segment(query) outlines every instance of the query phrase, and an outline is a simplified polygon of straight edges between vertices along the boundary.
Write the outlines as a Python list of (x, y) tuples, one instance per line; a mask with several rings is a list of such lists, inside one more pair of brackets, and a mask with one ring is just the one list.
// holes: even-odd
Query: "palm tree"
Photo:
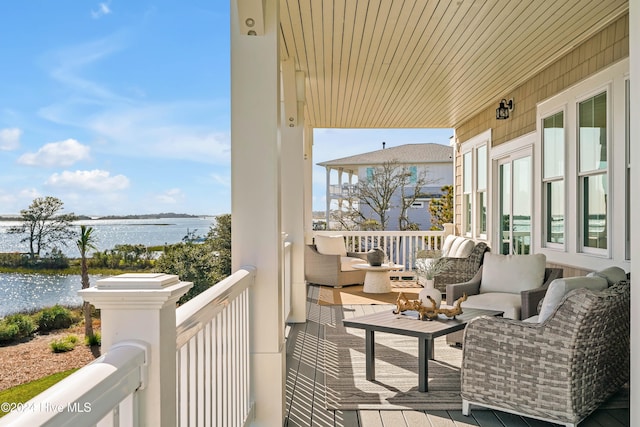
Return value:
[[(82, 289), (86, 289), (90, 286), (87, 262), (87, 252), (92, 249), (97, 250), (93, 233), (94, 229), (85, 225), (81, 225), (81, 229), (80, 236), (76, 243), (81, 255), (81, 277)], [(93, 336), (93, 332), (91, 314), (91, 304), (86, 301), (83, 304), (83, 308), (85, 323), (85, 336), (89, 338)]]

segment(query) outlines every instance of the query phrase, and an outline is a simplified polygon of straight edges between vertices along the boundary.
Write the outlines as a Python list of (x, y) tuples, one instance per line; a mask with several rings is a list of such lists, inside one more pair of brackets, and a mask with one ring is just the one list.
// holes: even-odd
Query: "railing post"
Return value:
[(81, 296), (101, 311), (101, 324), (102, 348), (108, 349), (119, 342), (127, 340), (138, 340), (147, 343), (150, 349), (149, 360), (146, 361), (148, 369), (148, 380), (138, 393), (140, 425), (167, 426), (175, 426), (176, 419), (176, 301), (191, 288), (192, 282), (181, 282), (177, 276), (157, 273), (146, 274), (125, 274), (97, 281), (97, 286), (79, 291)]

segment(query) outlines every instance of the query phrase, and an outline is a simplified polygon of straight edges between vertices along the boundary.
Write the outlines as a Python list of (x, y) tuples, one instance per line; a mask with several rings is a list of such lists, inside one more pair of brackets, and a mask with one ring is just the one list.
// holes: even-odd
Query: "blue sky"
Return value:
[[(3, 65), (0, 69), (0, 214), (14, 214), (27, 207), (35, 197), (51, 195), (62, 199), (67, 212), (90, 215), (172, 212), (213, 215), (230, 212), (229, 2), (213, 2), (209, 0), (123, 1), (30, 0), (5, 2), (0, 6), (0, 53)], [(362, 131), (321, 129), (315, 132), (314, 163), (379, 149), (383, 140), (390, 147), (406, 143), (425, 142), (448, 143), (451, 130)], [(314, 209), (324, 209), (324, 169), (317, 167), (314, 171)]]

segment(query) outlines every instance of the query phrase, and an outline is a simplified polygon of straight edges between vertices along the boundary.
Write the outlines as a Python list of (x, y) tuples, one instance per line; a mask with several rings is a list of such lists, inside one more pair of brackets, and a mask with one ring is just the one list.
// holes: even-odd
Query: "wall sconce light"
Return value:
[(497, 120), (501, 120), (508, 119), (509, 117), (509, 111), (513, 110), (514, 106), (513, 99), (506, 101), (506, 99), (502, 99), (499, 104), (499, 106), (496, 110), (496, 118)]

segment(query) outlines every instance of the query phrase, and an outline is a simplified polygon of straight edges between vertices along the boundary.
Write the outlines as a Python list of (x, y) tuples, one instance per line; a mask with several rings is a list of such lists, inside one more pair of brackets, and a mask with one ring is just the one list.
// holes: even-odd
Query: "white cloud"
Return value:
[(169, 190), (162, 194), (156, 195), (156, 200), (162, 203), (169, 204), (175, 204), (183, 201), (185, 197), (183, 192), (179, 189), (175, 188)]
[(31, 166), (58, 167), (68, 167), (79, 161), (84, 160), (89, 158), (90, 148), (80, 143), (74, 139), (66, 139), (68, 140), (46, 144), (34, 153), (27, 153), (23, 155), (18, 159), (18, 163)]
[(61, 174), (55, 173), (51, 175), (45, 184), (54, 187), (78, 190), (89, 190), (102, 193), (106, 193), (118, 191), (128, 188), (130, 183), (128, 178), (123, 175), (110, 176), (109, 171), (99, 170), (83, 171), (80, 170), (76, 171), (63, 171)]
[(13, 150), (18, 148), (20, 144), (20, 138), (22, 134), (21, 130), (17, 128), (6, 128), (4, 129), (0, 129), (0, 150), (5, 151)]
[(231, 186), (231, 179), (229, 175), (223, 175), (214, 173), (210, 175), (213, 180), (218, 184), (222, 186), (230, 188)]
[(98, 19), (105, 15), (111, 14), (112, 12), (110, 8), (108, 3), (100, 2), (97, 10), (91, 10), (91, 15), (94, 19)]

